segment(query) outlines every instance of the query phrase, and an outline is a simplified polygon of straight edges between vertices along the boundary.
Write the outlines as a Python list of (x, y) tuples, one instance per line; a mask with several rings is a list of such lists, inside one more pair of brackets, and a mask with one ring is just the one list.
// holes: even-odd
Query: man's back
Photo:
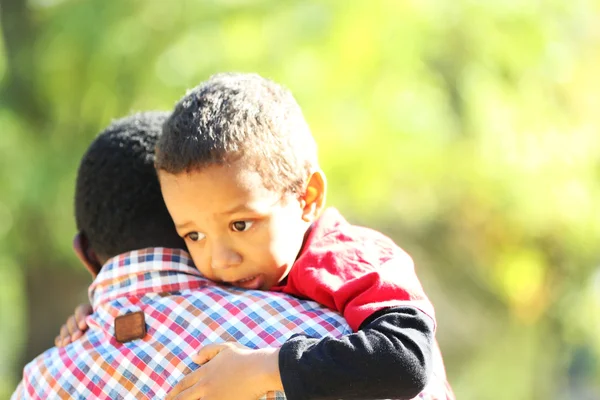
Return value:
[[(88, 319), (89, 329), (82, 338), (63, 348), (52, 348), (26, 366), (22, 382), (13, 398), (137, 398), (162, 398), (186, 374), (197, 368), (190, 358), (202, 345), (225, 341), (235, 341), (253, 348), (281, 345), (296, 332), (318, 337), (330, 334), (338, 337), (351, 331), (341, 316), (311, 301), (299, 300), (286, 295), (259, 291), (250, 291), (220, 286), (200, 276), (184, 251), (157, 248), (131, 252), (111, 259), (102, 269), (89, 291), (94, 313)], [(142, 338), (123, 343), (117, 341), (118, 334), (136, 332), (140, 319), (133, 319), (123, 326), (117, 321), (117, 334), (115, 338), (115, 318), (143, 311), (146, 333)]]

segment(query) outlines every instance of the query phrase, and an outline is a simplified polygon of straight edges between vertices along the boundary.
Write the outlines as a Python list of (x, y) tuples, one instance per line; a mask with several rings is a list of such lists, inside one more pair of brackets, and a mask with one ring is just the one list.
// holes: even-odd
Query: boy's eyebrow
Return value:
[[(245, 204), (241, 204), (237, 205), (227, 210), (220, 212), (216, 213), (219, 215), (230, 215), (239, 212), (244, 211), (248, 212), (249, 211), (254, 211), (254, 210), (250, 208)], [(175, 226), (176, 230), (183, 230), (195, 224), (191, 221), (184, 221), (186, 222), (176, 223), (175, 222)]]
[(228, 215), (243, 211), (253, 211), (249, 208), (248, 208), (246, 204), (242, 203), (242, 204), (237, 205), (227, 210), (221, 212), (218, 214), (224, 215)]
[(192, 223), (191, 221), (188, 221), (178, 224), (177, 223), (175, 224), (176, 230), (181, 230), (186, 228), (191, 225), (192, 225)]

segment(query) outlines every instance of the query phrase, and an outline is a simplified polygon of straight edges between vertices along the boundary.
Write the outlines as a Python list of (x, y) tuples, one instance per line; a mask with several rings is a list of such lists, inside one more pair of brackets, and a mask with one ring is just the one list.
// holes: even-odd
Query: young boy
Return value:
[(244, 288), (278, 291), (313, 300), (343, 314), (355, 333), (339, 339), (318, 339), (297, 335), (259, 361), (249, 355), (252, 351), (236, 347), (219, 345), (202, 348), (195, 360), (206, 366), (189, 375), (174, 388), (167, 398), (183, 399), (225, 395), (232, 382), (239, 382), (240, 377), (230, 375), (230, 365), (246, 363), (244, 382), (254, 382), (266, 391), (284, 389), (289, 399), (343, 398), (414, 398), (425, 388), (433, 375), (441, 391), (429, 398), (453, 398), (443, 370), (443, 364), (434, 338), (435, 318), (433, 307), (427, 298), (415, 273), (411, 258), (390, 239), (375, 231), (351, 225), (334, 209), (325, 209), (326, 179), (318, 164), (316, 145), (299, 107), (291, 94), (275, 83), (253, 74), (218, 74), (189, 92), (178, 104), (165, 125), (157, 149), (156, 165), (164, 199), (180, 236), (184, 238), (196, 266), (206, 278)]

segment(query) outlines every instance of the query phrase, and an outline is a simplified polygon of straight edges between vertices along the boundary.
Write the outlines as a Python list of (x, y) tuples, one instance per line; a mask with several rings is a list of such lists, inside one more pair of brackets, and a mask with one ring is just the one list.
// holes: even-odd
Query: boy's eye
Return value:
[(231, 224), (231, 229), (234, 231), (238, 232), (242, 232), (246, 231), (253, 225), (253, 221), (236, 221)]
[(184, 237), (194, 242), (196, 242), (201, 240), (204, 238), (204, 234), (202, 234), (198, 232), (190, 232)]

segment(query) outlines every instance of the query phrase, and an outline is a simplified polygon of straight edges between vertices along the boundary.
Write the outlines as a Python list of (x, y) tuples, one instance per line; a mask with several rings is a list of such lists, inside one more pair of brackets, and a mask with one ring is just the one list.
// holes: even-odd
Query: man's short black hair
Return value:
[(156, 168), (172, 174), (199, 170), (212, 165), (222, 165), (241, 160), (250, 168), (260, 173), (266, 188), (284, 192), (301, 193), (305, 182), (312, 172), (318, 168), (316, 145), (299, 105), (289, 91), (280, 85), (256, 74), (238, 73), (220, 73), (189, 91), (179, 102), (163, 128), (163, 135), (159, 141)]
[(75, 217), (78, 230), (85, 234), (91, 247), (100, 257), (107, 259), (128, 251), (150, 247), (165, 247), (186, 249), (183, 240), (177, 235), (174, 225), (163, 200), (154, 165), (156, 144), (161, 134), (162, 125), (170, 114), (158, 111), (138, 113), (115, 121), (97, 136), (81, 160), (76, 182), (75, 201)]

